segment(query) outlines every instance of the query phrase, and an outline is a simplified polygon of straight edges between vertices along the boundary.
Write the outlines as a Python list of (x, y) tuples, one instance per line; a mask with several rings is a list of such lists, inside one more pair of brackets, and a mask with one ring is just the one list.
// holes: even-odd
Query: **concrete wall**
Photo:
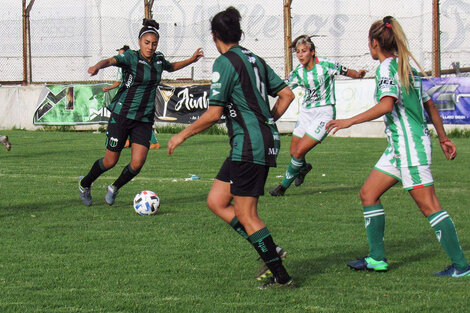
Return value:
[[(44, 85), (32, 85), (30, 86), (0, 86), (0, 129), (9, 129), (16, 128), (30, 130), (35, 130), (43, 127), (33, 125), (33, 116), (35, 112), (39, 95)], [(377, 120), (353, 126), (351, 128), (339, 131), (335, 136), (342, 137), (385, 137), (384, 132), (384, 124), (381, 118)], [(291, 133), (295, 125), (297, 107), (300, 103), (296, 98), (284, 116), (277, 124), (281, 133)], [(352, 116), (353, 111), (358, 110), (357, 106), (351, 111), (351, 106), (346, 104), (345, 101), (338, 101), (337, 112), (337, 118), (343, 118)], [(337, 81), (337, 92), (343, 88), (351, 88), (350, 81)], [(470, 125), (445, 125), (446, 130), (450, 130), (455, 128), (464, 129), (470, 129)], [(78, 126), (77, 129), (97, 129), (99, 125)], [(365, 105), (361, 105), (361, 111), (362, 111), (373, 104), (370, 103)], [(366, 80), (360, 84), (369, 84)]]

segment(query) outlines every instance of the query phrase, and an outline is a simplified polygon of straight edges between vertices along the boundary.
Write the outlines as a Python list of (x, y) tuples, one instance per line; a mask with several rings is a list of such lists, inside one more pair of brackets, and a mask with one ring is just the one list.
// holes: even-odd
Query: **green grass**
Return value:
[[(1, 131), (11, 137), (12, 151), (0, 150), (0, 312), (470, 312), (470, 279), (435, 278), (431, 274), (444, 268), (449, 262), (429, 225), (407, 193), (397, 185), (382, 197), (387, 214), (386, 248), (391, 270), (384, 274), (350, 271), (344, 263), (368, 253), (361, 207), (358, 192), (364, 180), (386, 146), (386, 139), (329, 138), (306, 157), (315, 166), (302, 187), (291, 187), (283, 198), (264, 197), (260, 199), (259, 214), (264, 219), (276, 242), (289, 252), (285, 264), (299, 287), (293, 290), (256, 290), (257, 283), (253, 278), (258, 266), (256, 253), (250, 245), (206, 208), (205, 200), (212, 181), (229, 150), (227, 137), (220, 135), (200, 135), (190, 139), (171, 156), (167, 156), (166, 145), (171, 135), (159, 134), (162, 149), (150, 151), (146, 165), (136, 179), (121, 190), (115, 205), (111, 207), (104, 204), (105, 187), (114, 181), (130, 158), (130, 151), (125, 150), (118, 165), (98, 179), (93, 186), (94, 206), (84, 207), (78, 198), (77, 177), (86, 173), (97, 158), (103, 156), (105, 135), (92, 133)], [(435, 139), (433, 173), (439, 198), (454, 220), (466, 256), (470, 258), (470, 171), (469, 167), (470, 151), (469, 139), (454, 139), (459, 149), (457, 160), (446, 162)], [(162, 206), (158, 216), (141, 217), (135, 214), (131, 205), (134, 195), (145, 188), (160, 194)], [(265, 190), (274, 187), (281, 179), (289, 160), (288, 152), (290, 137), (282, 137), (283, 145), (277, 168), (271, 170)], [(201, 177), (200, 181), (183, 181), (191, 173)]]

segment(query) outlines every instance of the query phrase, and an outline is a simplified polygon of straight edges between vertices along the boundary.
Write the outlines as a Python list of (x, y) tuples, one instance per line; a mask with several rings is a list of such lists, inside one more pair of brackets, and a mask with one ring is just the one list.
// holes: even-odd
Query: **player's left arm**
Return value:
[(200, 118), (190, 125), (185, 129), (171, 138), (168, 144), (168, 154), (172, 154), (175, 148), (184, 142), (188, 138), (201, 132), (208, 128), (217, 122), (220, 118), (222, 116), (224, 107), (223, 106), (213, 105), (214, 106), (209, 106), (208, 110), (200, 116)]
[(436, 107), (431, 99), (427, 100), (429, 101), (424, 102), (424, 107), (427, 112), (430, 119), (437, 133), (440, 143), (441, 148), (443, 151), (447, 159), (453, 160), (457, 156), (457, 152), (455, 144), (447, 137), (443, 124), (442, 120)]
[(326, 128), (328, 132), (335, 134), (338, 130), (348, 128), (353, 125), (373, 120), (382, 116), (385, 114), (392, 112), (393, 108), (396, 98), (389, 96), (385, 96), (380, 99), (380, 102), (370, 109), (350, 118), (346, 119), (331, 120), (331, 121), (327, 123)]
[(173, 72), (183, 68), (191, 64), (196, 62), (203, 57), (204, 57), (204, 53), (202, 49), (203, 48), (198, 48), (193, 54), (191, 57), (185, 60), (180, 61), (171, 63), (171, 67), (167, 70), (170, 72)]

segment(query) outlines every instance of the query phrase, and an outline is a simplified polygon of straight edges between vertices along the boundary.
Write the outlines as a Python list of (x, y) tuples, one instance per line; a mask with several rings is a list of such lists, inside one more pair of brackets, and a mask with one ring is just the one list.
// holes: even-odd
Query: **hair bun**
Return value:
[(148, 19), (144, 18), (143, 21), (143, 26), (146, 27), (152, 27), (158, 30), (159, 30), (159, 22), (158, 24), (155, 20), (151, 19)]
[(385, 16), (383, 19), (383, 23), (386, 24), (391, 24), (392, 22), (393, 17), (391, 16)]
[(231, 19), (238, 20), (238, 21), (241, 20), (241, 16), (240, 13), (235, 7), (231, 6), (225, 10), (225, 12)]

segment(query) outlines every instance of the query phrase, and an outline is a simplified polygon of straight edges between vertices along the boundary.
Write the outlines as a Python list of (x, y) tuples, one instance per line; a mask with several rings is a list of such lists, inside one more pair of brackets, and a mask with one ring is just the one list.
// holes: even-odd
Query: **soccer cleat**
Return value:
[(455, 278), (464, 277), (470, 277), (470, 265), (464, 270), (458, 270), (455, 265), (456, 264), (451, 264), (451, 265), (447, 267), (447, 268), (440, 272), (434, 273), (434, 276), (438, 276), (441, 277), (446, 276), (450, 276)]
[(294, 183), (296, 187), (301, 185), (304, 181), (306, 175), (311, 171), (312, 167), (313, 166), (309, 163), (307, 163), (305, 169), (300, 171), (298, 176), (295, 180)]
[(161, 145), (160, 147), (160, 143), (156, 142), (158, 143), (151, 144), (149, 148), (150, 149), (160, 149)]
[(267, 281), (262, 285), (258, 286), (258, 289), (262, 290), (274, 288), (290, 289), (295, 287), (295, 285), (293, 279), (291, 278), (285, 283), (284, 284), (278, 283), (274, 277), (269, 277)]
[(80, 194), (80, 198), (82, 201), (86, 206), (90, 206), (92, 205), (91, 186), (86, 188), (87, 187), (82, 187), (81, 182), (84, 177), (85, 176), (80, 176), (78, 180), (78, 186)]
[(111, 185), (110, 184), (107, 188), (107, 193), (105, 197), (105, 202), (109, 205), (113, 205), (117, 196), (118, 192), (118, 190), (115, 186)]
[(285, 192), (287, 189), (280, 184), (275, 188), (269, 191), (269, 193), (273, 196), (284, 196)]
[(130, 146), (130, 141), (128, 140), (126, 140), (124, 147), (125, 148), (129, 148)]
[(347, 264), (351, 269), (358, 270), (365, 270), (379, 272), (384, 272), (388, 271), (388, 266), (387, 259), (385, 258), (381, 260), (378, 261), (370, 257), (364, 257), (348, 263)]
[(0, 137), (0, 141), (5, 147), (7, 151), (10, 151), (11, 149), (11, 144), (9, 140), (8, 141), (8, 136), (4, 135), (1, 135)]
[[(260, 281), (261, 280), (265, 279), (267, 277), (272, 274), (271, 272), (267, 266), (262, 260), (258, 271), (259, 272), (255, 275), (255, 279)], [(286, 258), (287, 252), (279, 246), (276, 246), (276, 251), (280, 258), (283, 260)], [(258, 260), (261, 260), (261, 258), (258, 258)]]

